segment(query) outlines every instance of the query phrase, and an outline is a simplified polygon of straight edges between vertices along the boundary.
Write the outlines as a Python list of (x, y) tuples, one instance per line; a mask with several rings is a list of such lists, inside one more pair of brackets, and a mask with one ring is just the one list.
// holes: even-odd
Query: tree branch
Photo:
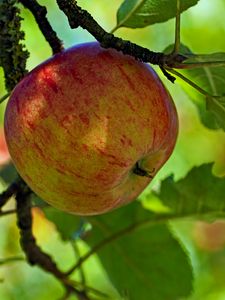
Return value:
[[(89, 13), (77, 5), (77, 1), (73, 0), (56, 0), (59, 7), (66, 15), (68, 19), (71, 28), (76, 28), (80, 26), (85, 29), (95, 37), (97, 41), (99, 41), (102, 47), (109, 48), (113, 48), (126, 54), (130, 55), (143, 62), (148, 62), (152, 64), (161, 66), (161, 67), (169, 65), (171, 68), (173, 63), (174, 62), (180, 62), (186, 59), (185, 57), (179, 54), (173, 55), (169, 54), (167, 55), (163, 53), (159, 52), (154, 52), (146, 48), (140, 46), (129, 41), (116, 37), (111, 33), (107, 33), (94, 19)], [(170, 76), (166, 77), (171, 80)]]
[(0, 66), (2, 66), (4, 70), (5, 78), (5, 83), (7, 91), (10, 92), (14, 87), (24, 76), (27, 73), (26, 68), (26, 61), (29, 55), (28, 51), (24, 49), (24, 46), (20, 43), (24, 38), (24, 33), (20, 27), (21, 18), (19, 15), (20, 11), (18, 7), (15, 6), (16, 2), (15, 0), (5, 0), (0, 2)]
[(49, 22), (46, 17), (47, 13), (47, 11), (46, 7), (42, 6), (35, 0), (20, 0), (20, 1), (24, 6), (26, 8), (30, 10), (34, 17), (42, 33), (52, 49), (53, 54), (57, 53), (63, 50), (63, 47), (62, 42), (58, 37), (56, 33), (52, 28)]
[(18, 226), (20, 230), (20, 237), (21, 246), (24, 251), (28, 261), (32, 265), (38, 265), (39, 267), (55, 276), (63, 285), (68, 293), (74, 293), (81, 299), (88, 300), (84, 292), (76, 289), (70, 281), (66, 273), (62, 272), (57, 266), (55, 262), (52, 260), (51, 256), (43, 252), (37, 244), (32, 232), (32, 227), (31, 200), (30, 196), (32, 192), (28, 186), (24, 182), (18, 188), (16, 193), (17, 215), (17, 220)]

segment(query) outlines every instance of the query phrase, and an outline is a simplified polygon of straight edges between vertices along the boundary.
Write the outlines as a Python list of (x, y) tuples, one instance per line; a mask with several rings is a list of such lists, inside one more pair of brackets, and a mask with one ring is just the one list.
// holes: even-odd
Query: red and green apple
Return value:
[(178, 122), (176, 110), (170, 95), (157, 75), (150, 66), (136, 60), (132, 57), (112, 49), (102, 49), (98, 43), (94, 42), (75, 46), (55, 55), (31, 71), (14, 89), (8, 103), (5, 115), (5, 132), (8, 148), (13, 161), (20, 175), (33, 191), (51, 205), (68, 212), (80, 215), (90, 215), (104, 213), (132, 201), (140, 194), (171, 155), (177, 138)]

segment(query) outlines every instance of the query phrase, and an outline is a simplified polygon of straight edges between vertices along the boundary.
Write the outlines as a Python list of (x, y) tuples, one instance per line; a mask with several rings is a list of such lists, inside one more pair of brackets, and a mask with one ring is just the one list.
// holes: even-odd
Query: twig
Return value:
[(182, 74), (173, 69), (169, 69), (169, 67), (167, 70), (175, 75), (180, 78), (191, 86), (195, 89), (200, 93), (204, 95), (204, 96), (215, 97), (221, 97), (217, 95), (212, 95), (210, 94), (206, 91), (200, 87), (195, 83)]
[[(20, 186), (21, 182), (22, 182), (20, 178), (19, 178), (13, 182), (5, 191), (0, 194), (0, 212), (1, 210), (1, 209), (7, 202), (17, 191), (19, 186)], [(2, 215), (2, 212), (1, 213)]]
[(166, 70), (163, 66), (160, 66), (160, 68), (165, 77), (173, 83), (174, 83), (176, 79), (177, 78), (173, 76), (168, 72)]
[[(156, 219), (150, 219), (142, 220), (136, 223), (131, 224), (131, 225), (120, 230), (105, 238), (97, 244), (91, 248), (91, 250), (84, 255), (80, 259), (72, 268), (68, 270), (66, 274), (69, 275), (71, 274), (85, 262), (88, 258), (101, 249), (108, 244), (125, 235), (136, 230), (142, 226), (147, 226), (145, 225), (152, 226), (162, 222), (168, 221), (168, 215), (162, 215), (164, 216), (160, 216)], [(178, 216), (173, 215), (169, 215), (170, 220), (177, 217)]]
[[(79, 248), (77, 244), (77, 241), (71, 241), (71, 244), (77, 259), (77, 260), (81, 258), (79, 257), (81, 257)], [(81, 265), (79, 269), (80, 273), (81, 281), (82, 285), (86, 286), (85, 285), (86, 281), (84, 272), (82, 267)]]
[(8, 93), (6, 94), (0, 98), (0, 104), (9, 97), (10, 93)]
[(42, 33), (52, 49), (53, 54), (57, 53), (63, 50), (63, 46), (61, 41), (58, 37), (56, 33), (52, 28), (49, 22), (46, 17), (47, 13), (47, 11), (46, 7), (42, 6), (35, 0), (20, 0), (20, 1), (24, 6), (25, 7), (30, 10), (34, 17)]
[(16, 209), (9, 209), (11, 210), (1, 211), (0, 212), (0, 217), (2, 217), (12, 214), (16, 213)]
[(2, 265), (18, 261), (25, 261), (25, 258), (22, 256), (11, 256), (13, 257), (9, 257), (2, 259), (0, 259), (0, 265)]
[[(164, 223), (170, 220), (176, 220), (187, 218), (191, 218), (196, 217), (196, 214), (192, 214), (184, 213), (183, 215), (171, 214), (166, 214), (160, 215), (154, 218), (155, 219), (150, 218), (138, 221), (110, 235), (102, 240), (94, 246), (83, 256), (80, 259), (73, 267), (66, 272), (67, 275), (70, 275), (76, 270), (89, 258), (94, 254), (107, 245), (120, 238), (127, 234), (128, 234), (136, 230), (137, 230), (143, 226), (153, 226), (157, 224)], [(224, 217), (224, 213), (218, 212), (214, 212), (219, 214)], [(206, 211), (204, 211), (205, 215), (206, 215), (210, 212)]]

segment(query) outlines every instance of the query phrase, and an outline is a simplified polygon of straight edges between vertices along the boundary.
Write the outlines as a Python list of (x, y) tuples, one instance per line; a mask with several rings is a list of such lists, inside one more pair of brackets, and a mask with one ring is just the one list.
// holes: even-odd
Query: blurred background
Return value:
[[(202, 125), (194, 102), (199, 96), (191, 87), (186, 87), (187, 94), (183, 90), (178, 79), (174, 85), (162, 77), (174, 100), (179, 114), (180, 126), (179, 136), (175, 151), (169, 161), (160, 172), (149, 189), (156, 187), (160, 180), (173, 173), (176, 180), (184, 177), (191, 168), (207, 162), (214, 162), (213, 172), (218, 176), (225, 176), (225, 133), (220, 130), (210, 130)], [(225, 300), (225, 220), (212, 220), (211, 224), (203, 220), (190, 220), (174, 221), (171, 226), (182, 241), (190, 254), (192, 264), (194, 268), (195, 280), (194, 284), (195, 290), (188, 300)], [(19, 245), (19, 236), (14, 213), (0, 218), (0, 300), (8, 300), (53, 299), (59, 299), (63, 292), (63, 288), (52, 276), (47, 274), (36, 267), (30, 267), (23, 259), (23, 254)], [(225, 24), (224, 20), (225, 10), (225, 0), (200, 0), (198, 4), (182, 14), (181, 33), (181, 41), (195, 53), (202, 53), (225, 52)], [(48, 220), (40, 209), (36, 208), (33, 211), (34, 220), (33, 229), (39, 245), (46, 251), (53, 254), (56, 261), (63, 270), (67, 269), (74, 263), (75, 255), (72, 245), (67, 241), (62, 241), (54, 225)], [(174, 20), (170, 20), (164, 23), (151, 26), (141, 29), (134, 29), (120, 28), (114, 34), (155, 51), (163, 51), (166, 47), (174, 42)], [(22, 27), (25, 32), (25, 43), (30, 55), (27, 66), (29, 71), (51, 55), (51, 50), (39, 30), (30, 12), (21, 7), (23, 16)], [(57, 7), (54, 0), (42, 1), (38, 2), (48, 8), (48, 18), (66, 48), (76, 44), (94, 40), (89, 33), (81, 29), (71, 30), (68, 25), (67, 19)], [(103, 28), (109, 31), (116, 25), (116, 13), (123, 0), (110, 1), (102, 0), (81, 0), (77, 2), (84, 8), (87, 9)], [(96, 257), (92, 257), (85, 265), (87, 280), (88, 284), (110, 294), (113, 299), (120, 299), (114, 290)], [(10, 159), (4, 142), (3, 123), (6, 101), (0, 105), (0, 161), (2, 178), (0, 178), (0, 191), (4, 190), (8, 182), (15, 175), (15, 171), (10, 165)], [(3, 71), (0, 67), (0, 97), (5, 95)], [(87, 249), (86, 245), (79, 243), (80, 252), (84, 253)], [(15, 257), (18, 259), (4, 264), (4, 258)], [(14, 209), (14, 202), (10, 201), (6, 209)], [(77, 299), (73, 295), (70, 299)], [(160, 71), (156, 69), (161, 77)]]

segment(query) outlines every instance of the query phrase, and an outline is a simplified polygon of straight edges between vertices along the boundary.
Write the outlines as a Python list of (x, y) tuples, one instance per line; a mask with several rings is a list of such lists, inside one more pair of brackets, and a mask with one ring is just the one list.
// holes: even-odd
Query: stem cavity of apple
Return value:
[(145, 170), (143, 169), (139, 166), (139, 162), (137, 162), (134, 167), (133, 172), (135, 174), (139, 176), (151, 178), (152, 180), (153, 176), (154, 171), (155, 173), (155, 168), (154, 168), (150, 171)]

